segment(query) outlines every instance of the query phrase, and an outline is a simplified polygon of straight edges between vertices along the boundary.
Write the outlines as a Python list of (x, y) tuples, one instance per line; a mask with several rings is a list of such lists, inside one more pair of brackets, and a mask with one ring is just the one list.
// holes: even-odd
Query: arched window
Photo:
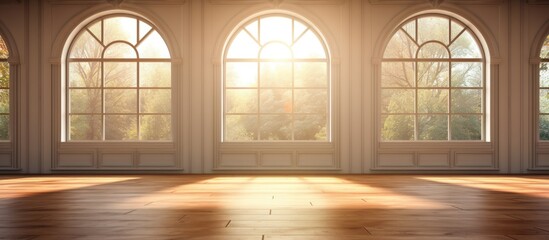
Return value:
[(126, 141), (157, 140), (168, 141), (172, 139), (171, 106), (171, 64), (170, 53), (165, 42), (153, 24), (142, 18), (129, 15), (108, 15), (95, 20), (83, 27), (76, 36), (70, 46), (66, 60), (66, 75), (64, 86), (65, 139), (69, 141), (97, 141), (122, 140)]
[(381, 65), (380, 130), (382, 141), (463, 140), (485, 140), (486, 130), (486, 77), (485, 57), (478, 38), (468, 26), (453, 17), (436, 14), (428, 14), (414, 17), (406, 21), (396, 29), (385, 49)]
[(282, 14), (271, 14), (253, 18), (236, 30), (226, 47), (223, 59), (223, 110), (223, 141), (231, 142), (238, 141), (300, 141), (330, 141), (330, 69), (328, 51), (319, 33), (310, 25), (296, 17)]
[(539, 56), (541, 61), (539, 68), (539, 139), (543, 141), (549, 141), (549, 68), (549, 35), (547, 35), (543, 43)]
[(10, 67), (8, 62), (9, 54), (8, 48), (4, 40), (0, 35), (0, 141), (6, 141), (10, 140), (10, 77)]

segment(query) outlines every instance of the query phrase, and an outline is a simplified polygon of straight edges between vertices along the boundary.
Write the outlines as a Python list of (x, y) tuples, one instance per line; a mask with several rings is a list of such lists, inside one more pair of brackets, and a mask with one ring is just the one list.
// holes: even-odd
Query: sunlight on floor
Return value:
[(520, 194), (544, 198), (549, 198), (549, 179), (536, 179), (531, 177), (527, 178), (511, 177), (486, 177), (466, 176), (438, 177), (435, 176), (431, 177), (415, 177), (418, 179), (436, 182), (461, 186), (471, 188), (486, 190)]

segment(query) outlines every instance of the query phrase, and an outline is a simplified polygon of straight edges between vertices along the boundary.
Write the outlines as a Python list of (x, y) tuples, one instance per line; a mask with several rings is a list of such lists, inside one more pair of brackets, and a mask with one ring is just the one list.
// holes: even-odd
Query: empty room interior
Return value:
[(91, 239), (329, 240), (387, 239), (404, 240), (549, 240), (549, 0), (1, 0), (0, 5), (0, 239)]

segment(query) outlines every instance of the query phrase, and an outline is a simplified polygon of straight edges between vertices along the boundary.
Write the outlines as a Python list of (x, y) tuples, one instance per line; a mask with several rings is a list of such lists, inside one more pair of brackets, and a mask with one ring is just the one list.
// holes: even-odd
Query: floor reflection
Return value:
[(303, 175), (239, 176), (219, 175), (165, 176), (144, 175), (124, 176), (37, 176), (16, 178), (0, 176), (0, 239), (257, 239), (431, 239), (549, 239), (549, 176), (481, 176), (371, 175), (321, 176)]

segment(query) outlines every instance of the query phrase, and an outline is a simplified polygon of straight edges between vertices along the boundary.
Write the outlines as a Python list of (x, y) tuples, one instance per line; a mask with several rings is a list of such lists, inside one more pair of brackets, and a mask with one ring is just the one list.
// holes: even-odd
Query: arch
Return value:
[(239, 26), (246, 22), (261, 15), (276, 13), (289, 15), (297, 17), (313, 27), (317, 33), (321, 33), (321, 37), (327, 48), (330, 59), (334, 62), (338, 62), (341, 56), (335, 35), (331, 32), (322, 19), (316, 16), (305, 9), (295, 5), (287, 5), (277, 6), (277, 9), (273, 9), (273, 3), (266, 3), (264, 4), (258, 4), (240, 12), (229, 21), (227, 23), (222, 29), (222, 30), (218, 36), (211, 59), (214, 64), (220, 63), (228, 43), (234, 35)]
[(77, 33), (76, 29), (80, 29), (90, 23), (94, 20), (101, 17), (112, 14), (127, 14), (141, 17), (154, 24), (158, 32), (165, 41), (170, 53), (171, 57), (174, 62), (180, 61), (181, 57), (180, 47), (179, 46), (174, 33), (170, 29), (169, 24), (168, 24), (151, 12), (143, 8), (134, 6), (130, 4), (125, 4), (114, 10), (111, 4), (105, 3), (90, 8), (70, 20), (61, 30), (53, 42), (50, 58), (53, 63), (60, 63), (65, 60), (69, 48), (69, 44), (74, 41)]
[[(544, 46), (549, 40), (549, 22), (546, 22), (536, 36), (533, 42), (530, 54), (530, 67), (533, 74), (532, 78), (534, 89), (532, 96), (534, 96), (533, 102), (535, 107), (534, 112), (535, 117), (534, 121), (534, 142), (538, 143), (543, 142), (545, 146), (549, 140), (548, 124), (549, 120), (547, 95), (549, 92), (549, 88), (547, 76), (547, 67), (549, 64), (549, 56), (541, 56), (541, 52), (545, 46)], [(542, 77), (542, 72), (544, 73)]]
[(485, 89), (489, 88), (486, 76), (486, 56), (480, 44), (481, 40), (472, 31), (470, 26), (449, 14), (444, 14), (438, 10), (414, 14), (407, 18), (391, 31), (390, 40), (378, 50), (380, 59), (381, 75), (375, 78), (379, 83), (380, 102), (378, 115), (380, 119), (377, 129), (380, 141), (406, 141), (431, 140), (452, 141), (456, 140), (477, 141), (486, 141), (490, 132), (486, 122), (489, 109), (486, 105), (490, 95)]
[(408, 8), (397, 15), (387, 24), (378, 37), (375, 44), (373, 55), (373, 58), (377, 64), (381, 59), (385, 48), (393, 34), (393, 32), (396, 28), (409, 19), (424, 14), (440, 14), (456, 18), (470, 28), (473, 33), (479, 38), (480, 44), (485, 53), (487, 63), (498, 62), (500, 58), (499, 46), (494, 35), (484, 23), (473, 14), (463, 9), (452, 4), (447, 3), (438, 7), (438, 9), (433, 9), (431, 5), (426, 3), (427, 4), (420, 4), (416, 6)]
[[(222, 141), (232, 142), (247, 141), (330, 141), (331, 127), (331, 102), (330, 51), (324, 39), (314, 26), (296, 14), (289, 14), (285, 11), (271, 11), (264, 13), (260, 13), (241, 22), (225, 42), (222, 58), (223, 82), (221, 89), (222, 103)], [(248, 44), (259, 47), (259, 56), (255, 57), (247, 53)], [(241, 52), (251, 57), (232, 56)]]
[(79, 28), (73, 30), (71, 41), (65, 44), (62, 66), (66, 69), (61, 82), (62, 108), (62, 141), (172, 141), (174, 137), (172, 119), (172, 60), (166, 42), (158, 32), (158, 28), (150, 21), (138, 15), (124, 12), (119, 12), (100, 16), (93, 19), (89, 19)]
[(16, 43), (15, 39), (13, 37), (10, 33), (5, 25), (1, 22), (0, 23), (0, 35), (4, 40), (6, 43), (7, 47), (9, 51), (9, 55), (8, 62), (11, 64), (19, 64), (20, 62), (20, 57)]

